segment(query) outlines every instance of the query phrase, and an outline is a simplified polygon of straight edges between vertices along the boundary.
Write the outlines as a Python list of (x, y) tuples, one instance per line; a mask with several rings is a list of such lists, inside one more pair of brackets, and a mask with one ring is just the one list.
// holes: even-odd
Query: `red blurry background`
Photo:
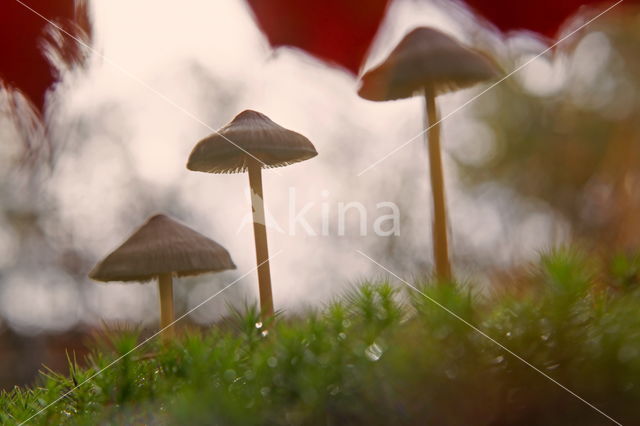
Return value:
[[(354, 74), (358, 73), (391, 1), (387, 0), (348, 1), (342, 0), (306, 1), (292, 0), (247, 0), (254, 13), (257, 23), (273, 47), (290, 46), (299, 48), (330, 63), (336, 64), (348, 70)], [(46, 92), (56, 80), (56, 73), (44, 54), (43, 47), (48, 24), (43, 18), (27, 8), (26, 5), (76, 36), (90, 39), (91, 27), (85, 0), (6, 0), (0, 3), (0, 16), (2, 20), (0, 27), (0, 80), (24, 93), (42, 113)], [(541, 1), (483, 0), (464, 0), (472, 9), (503, 31), (525, 29), (553, 38), (563, 23), (585, 5), (597, 5), (605, 7), (613, 3), (600, 0), (547, 0)], [(81, 48), (70, 39), (62, 54), (70, 63), (81, 59)], [(640, 0), (626, 0), (626, 2), (639, 4)]]
[[(91, 31), (86, 2), (73, 0), (24, 0), (24, 5), (14, 0), (3, 0), (0, 4), (0, 81), (9, 86), (19, 90), (29, 98), (40, 112), (43, 110), (46, 92), (57, 79), (55, 68), (49, 63), (42, 44), (46, 39), (48, 22), (26, 7), (28, 6), (77, 37), (87, 38)], [(78, 60), (82, 56), (77, 44), (66, 39), (63, 56), (67, 62), (71, 63)]]

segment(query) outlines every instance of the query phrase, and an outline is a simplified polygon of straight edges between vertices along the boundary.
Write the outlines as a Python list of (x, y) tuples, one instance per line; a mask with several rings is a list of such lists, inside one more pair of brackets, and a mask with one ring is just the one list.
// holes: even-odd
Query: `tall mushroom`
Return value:
[(411, 97), (418, 93), (423, 94), (426, 102), (426, 118), (428, 134), (426, 140), (428, 145), (433, 204), (433, 240), (436, 276), (443, 281), (451, 279), (447, 231), (447, 220), (444, 182), (440, 143), (440, 121), (435, 97), (441, 94), (469, 87), (478, 83), (496, 78), (499, 74), (495, 65), (484, 55), (464, 46), (449, 36), (433, 28), (422, 27), (411, 30), (382, 63), (364, 74), (358, 94), (365, 99), (376, 101), (387, 101)]
[(217, 132), (198, 142), (190, 154), (187, 165), (188, 170), (212, 173), (238, 173), (248, 171), (253, 215), (253, 223), (257, 262), (261, 311), (264, 318), (272, 317), (274, 312), (269, 265), (261, 169), (284, 166), (309, 159), (317, 155), (315, 147), (305, 136), (282, 127), (263, 114), (252, 110), (245, 110), (236, 116), (232, 121)]
[(157, 278), (160, 296), (161, 326), (163, 337), (174, 335), (171, 325), (174, 320), (173, 292), (172, 277), (192, 276), (208, 272), (215, 272), (236, 268), (227, 250), (217, 243), (183, 224), (165, 215), (159, 214), (151, 217), (123, 243), (95, 266), (88, 276), (92, 279), (105, 282), (115, 281), (134, 282), (146, 282)]

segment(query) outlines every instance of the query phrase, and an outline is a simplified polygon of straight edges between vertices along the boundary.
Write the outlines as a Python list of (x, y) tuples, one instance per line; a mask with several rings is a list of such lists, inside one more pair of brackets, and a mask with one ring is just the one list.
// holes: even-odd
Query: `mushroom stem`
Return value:
[(171, 324), (174, 320), (173, 288), (172, 287), (172, 275), (168, 273), (166, 274), (162, 274), (158, 276), (158, 283), (160, 298), (161, 322), (162, 337), (166, 339), (174, 335), (174, 330)]
[(433, 241), (436, 277), (441, 281), (447, 281), (451, 279), (451, 270), (448, 249), (447, 222), (443, 171), (440, 141), (440, 127), (439, 118), (434, 91), (429, 88), (425, 88), (424, 94), (426, 106), (426, 117), (428, 133), (426, 137), (428, 146), (430, 169), (433, 203)]
[(253, 214), (253, 223), (257, 262), (258, 268), (258, 274), (261, 312), (264, 319), (271, 318), (274, 314), (274, 310), (271, 283), (265, 218), (261, 170), (261, 165), (255, 158), (249, 158), (248, 171), (251, 190), (251, 198)]

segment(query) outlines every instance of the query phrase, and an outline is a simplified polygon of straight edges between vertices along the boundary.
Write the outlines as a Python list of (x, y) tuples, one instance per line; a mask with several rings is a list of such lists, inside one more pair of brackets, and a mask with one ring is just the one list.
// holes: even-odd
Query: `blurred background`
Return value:
[[(264, 174), (266, 208), (274, 221), (269, 230), (270, 251), (279, 254), (271, 264), (276, 308), (289, 312), (325, 304), (354, 282), (380, 275), (381, 270), (354, 250), (361, 250), (405, 278), (428, 274), (431, 268), (430, 201), (426, 148), (421, 137), (359, 176), (364, 169), (422, 131), (423, 99), (378, 103), (359, 99), (354, 73), (295, 48), (272, 48), (245, 0), (170, 2), (151, 1), (67, 2), (69, 7), (34, 0), (31, 9), (10, 0), (0, 10), (11, 25), (4, 26), (0, 48), (16, 53), (31, 49), (41, 53), (40, 63), (29, 63), (27, 54), (17, 56), (30, 76), (44, 68), (43, 87), (11, 84), (24, 73), (3, 55), (4, 82), (0, 87), (0, 389), (31, 382), (42, 363), (54, 369), (66, 368), (66, 350), (81, 357), (89, 335), (107, 324), (155, 327), (159, 318), (156, 284), (97, 284), (86, 277), (93, 265), (118, 245), (151, 214), (161, 212), (174, 216), (228, 248), (238, 270), (175, 281), (178, 316), (255, 267), (247, 176), (189, 173), (184, 164), (194, 144), (247, 108), (261, 111), (278, 123), (306, 135), (318, 149), (318, 158)], [(640, 13), (637, 7), (625, 4), (616, 7), (443, 122), (443, 141), (455, 275), (487, 290), (492, 277), (517, 269), (549, 247), (575, 242), (604, 254), (638, 248), (640, 233)], [(502, 31), (461, 3), (447, 0), (394, 0), (381, 6), (385, 12), (361, 71), (379, 63), (408, 31), (419, 25), (431, 25), (493, 56), (507, 74), (544, 51), (552, 41), (532, 31)], [(257, 275), (252, 272), (224, 293), (188, 316), (193, 325), (207, 325), (227, 314), (228, 306), (257, 301)], [(400, 235), (379, 236), (373, 232), (374, 219), (391, 212), (377, 207), (380, 202), (394, 202), (400, 210)], [(361, 236), (358, 213), (350, 210), (345, 235), (338, 235), (338, 203), (360, 202), (366, 209), (367, 235)], [(443, 117), (487, 87), (483, 86), (440, 97)], [(581, 9), (561, 25), (557, 37), (565, 36), (602, 9)], [(290, 221), (307, 205), (304, 217), (314, 233)], [(48, 25), (35, 11), (55, 22)]]

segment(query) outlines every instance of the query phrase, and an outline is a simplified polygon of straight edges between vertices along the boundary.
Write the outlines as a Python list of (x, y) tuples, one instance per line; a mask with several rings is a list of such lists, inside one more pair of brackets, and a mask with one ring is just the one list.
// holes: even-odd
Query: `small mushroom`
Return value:
[(151, 217), (123, 243), (95, 266), (88, 276), (95, 280), (104, 282), (117, 281), (132, 282), (146, 282), (157, 278), (159, 286), (162, 334), (164, 338), (173, 335), (172, 324), (174, 317), (172, 277), (192, 276), (208, 272), (215, 272), (236, 268), (227, 250), (217, 243), (183, 224), (165, 215), (159, 214)]
[(490, 59), (478, 52), (464, 46), (449, 36), (432, 28), (422, 27), (411, 30), (382, 63), (364, 74), (358, 94), (365, 99), (376, 101), (386, 101), (411, 97), (420, 92), (425, 98), (429, 157), (433, 204), (433, 236), (436, 276), (441, 280), (449, 280), (451, 276), (447, 233), (445, 193), (440, 143), (440, 121), (435, 98), (438, 95), (472, 86), (478, 83), (494, 79), (499, 75), (498, 69)]
[(245, 110), (236, 116), (232, 121), (217, 132), (198, 142), (190, 154), (187, 165), (188, 170), (212, 173), (239, 173), (248, 171), (250, 184), (259, 286), (261, 312), (264, 318), (272, 318), (274, 311), (269, 264), (261, 169), (284, 166), (309, 159), (317, 155), (315, 147), (305, 136), (282, 127), (263, 114), (250, 110)]

